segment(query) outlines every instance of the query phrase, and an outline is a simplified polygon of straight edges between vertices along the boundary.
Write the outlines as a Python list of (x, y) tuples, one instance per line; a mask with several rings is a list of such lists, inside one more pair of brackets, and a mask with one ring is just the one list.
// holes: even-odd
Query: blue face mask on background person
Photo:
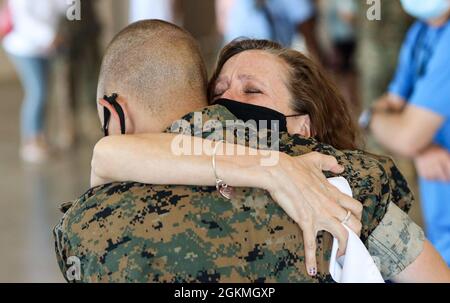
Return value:
[(450, 6), (450, 0), (401, 0), (401, 3), (405, 11), (410, 15), (421, 20), (429, 20), (441, 17), (443, 15), (449, 10)]

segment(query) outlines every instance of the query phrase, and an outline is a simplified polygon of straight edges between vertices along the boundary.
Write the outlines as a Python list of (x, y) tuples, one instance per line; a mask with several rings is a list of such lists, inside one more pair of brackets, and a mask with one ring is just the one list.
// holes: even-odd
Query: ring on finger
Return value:
[(351, 211), (348, 210), (346, 215), (345, 218), (340, 222), (343, 224), (347, 224), (351, 216)]

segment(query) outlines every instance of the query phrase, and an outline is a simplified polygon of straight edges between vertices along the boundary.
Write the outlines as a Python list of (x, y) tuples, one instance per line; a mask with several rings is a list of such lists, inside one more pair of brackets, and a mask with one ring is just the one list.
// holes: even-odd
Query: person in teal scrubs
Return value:
[(408, 32), (402, 48), (396, 74), (388, 89), (388, 93), (374, 104), (371, 109), (363, 113), (360, 122), (363, 127), (369, 128), (380, 143), (395, 153), (414, 159), (418, 173), (423, 212), (428, 237), (450, 266), (450, 0), (401, 0), (405, 11), (418, 19)]

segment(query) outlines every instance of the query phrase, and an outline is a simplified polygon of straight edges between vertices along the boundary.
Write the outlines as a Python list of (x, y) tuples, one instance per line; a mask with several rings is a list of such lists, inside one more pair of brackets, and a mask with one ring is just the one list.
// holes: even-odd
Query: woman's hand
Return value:
[(343, 169), (333, 157), (314, 152), (300, 157), (291, 157), (282, 153), (278, 165), (270, 169), (271, 180), (267, 187), (273, 198), (300, 227), (303, 232), (307, 272), (311, 275), (317, 274), (316, 251), (316, 237), (318, 232), (323, 230), (331, 233), (339, 242), (339, 254), (344, 255), (348, 237), (348, 233), (341, 224), (350, 210), (351, 216), (346, 225), (359, 235), (361, 231), (361, 219), (363, 208), (361, 203), (342, 193), (335, 187), (329, 183), (322, 171), (330, 171), (334, 173), (342, 173)]

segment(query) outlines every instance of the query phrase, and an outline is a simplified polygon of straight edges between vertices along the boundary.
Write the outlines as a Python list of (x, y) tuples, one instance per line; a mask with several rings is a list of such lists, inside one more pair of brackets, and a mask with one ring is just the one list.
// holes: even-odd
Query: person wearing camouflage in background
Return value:
[[(102, 32), (102, 27), (97, 10), (98, 0), (80, 1), (81, 19), (75, 21), (62, 18), (60, 27), (61, 47), (60, 63), (56, 67), (55, 74), (64, 75), (63, 77), (55, 77), (56, 86), (66, 87), (64, 91), (57, 91), (55, 97), (62, 102), (61, 115), (65, 117), (62, 126), (61, 145), (67, 148), (77, 143), (81, 138), (81, 134), (76, 132), (77, 129), (76, 124), (81, 122), (76, 120), (82, 110), (83, 103), (87, 100), (92, 100), (95, 96), (95, 87), (100, 66), (101, 61), (100, 40)], [(89, 102), (88, 106), (93, 106)]]
[[(303, 246), (301, 230), (271, 198), (269, 194), (261, 189), (239, 188), (231, 201), (226, 200), (211, 187), (171, 186), (154, 186), (130, 182), (108, 184), (91, 189), (79, 199), (65, 207), (65, 215), (54, 231), (58, 261), (63, 273), (68, 271), (67, 261), (72, 255), (80, 258), (82, 266), (82, 281), (87, 282), (254, 282), (332, 282), (327, 269), (331, 251), (332, 236), (326, 232), (319, 233), (317, 257), (318, 261), (318, 275), (312, 277), (305, 272)], [(362, 237), (373, 256), (378, 258), (385, 277), (395, 276), (415, 260), (423, 248), (423, 233), (398, 206), (407, 211), (414, 199), (404, 180), (390, 159), (371, 155), (358, 151), (340, 151), (314, 140), (281, 133), (280, 150), (295, 155), (316, 151), (335, 156), (346, 168), (343, 175), (351, 185), (354, 195), (364, 206)], [(220, 121), (237, 119), (225, 107), (216, 105), (203, 110), (204, 121), (214, 118)], [(192, 124), (193, 113), (184, 118)], [(392, 230), (392, 226), (397, 226), (400, 230)]]
[(359, 72), (361, 79), (360, 94), (363, 100), (363, 106), (367, 107), (384, 93), (395, 71), (398, 56), (402, 43), (404, 37), (413, 20), (404, 12), (399, 1), (383, 0), (376, 0), (380, 2), (379, 11), (380, 20), (369, 20), (367, 15), (368, 11), (374, 4), (366, 4), (366, 1), (358, 1), (358, 21), (357, 42), (358, 47), (357, 54), (357, 61)]
[[(404, 37), (414, 20), (405, 13), (399, 1), (383, 0), (379, 0), (380, 3), (379, 10), (381, 20), (369, 20), (367, 16), (368, 9), (374, 4), (366, 4), (366, 1), (358, 1), (357, 51), (356, 58), (360, 80), (359, 94), (362, 99), (362, 109), (369, 108), (378, 98), (384, 94), (396, 70), (398, 57)], [(410, 186), (415, 194), (418, 187), (415, 170), (412, 161), (399, 157), (395, 157), (396, 162), (406, 177)], [(372, 136), (369, 136), (367, 142), (367, 149), (376, 153), (386, 153), (386, 150), (376, 143)], [(415, 222), (421, 224), (422, 220), (419, 209), (416, 207), (410, 213)]]

